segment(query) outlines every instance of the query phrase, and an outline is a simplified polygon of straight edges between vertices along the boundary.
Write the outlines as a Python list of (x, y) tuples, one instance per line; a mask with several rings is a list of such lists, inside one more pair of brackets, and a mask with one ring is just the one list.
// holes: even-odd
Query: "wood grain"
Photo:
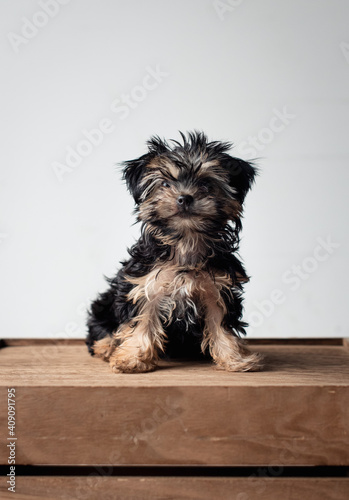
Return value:
[(228, 373), (216, 370), (211, 364), (187, 362), (164, 362), (161, 369), (153, 373), (131, 375), (110, 373), (107, 363), (89, 357), (82, 346), (49, 346), (6, 347), (0, 351), (0, 463), (6, 463), (6, 421), (7, 387), (16, 387), (17, 464), (43, 464), (92, 465), (96, 464), (153, 465), (158, 464), (257, 465), (349, 465), (349, 351), (342, 346), (260, 346), (268, 361), (266, 371), (259, 373)]
[(4, 486), (0, 486), (1, 499), (10, 500), (14, 498), (18, 500), (92, 500), (96, 499), (111, 500), (256, 500), (278, 500), (282, 499), (293, 500), (348, 500), (349, 478), (198, 478), (183, 478), (135, 477), (129, 478), (103, 477), (19, 477), (15, 494), (7, 492)]
[(349, 351), (342, 346), (300, 346), (274, 345), (252, 348), (265, 354), (266, 364), (263, 372), (231, 373), (218, 370), (210, 363), (187, 361), (162, 362), (160, 368), (154, 372), (143, 374), (113, 374), (106, 363), (97, 358), (89, 356), (85, 346), (58, 345), (33, 345), (13, 347), (6, 347), (0, 350), (0, 385), (7, 386), (13, 384), (23, 386), (92, 386), (131, 387), (181, 386), (292, 386), (306, 385), (315, 386), (332, 385), (348, 387), (349, 383)]

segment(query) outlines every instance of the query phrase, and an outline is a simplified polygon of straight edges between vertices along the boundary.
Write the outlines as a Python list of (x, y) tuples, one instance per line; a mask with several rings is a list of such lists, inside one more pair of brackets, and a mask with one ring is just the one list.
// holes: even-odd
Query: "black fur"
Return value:
[[(125, 280), (125, 276), (136, 277), (146, 275), (159, 262), (163, 262), (172, 258), (171, 245), (160, 244), (156, 235), (160, 233), (181, 238), (155, 210), (147, 221), (142, 221), (141, 236), (135, 245), (129, 250), (130, 258), (122, 263), (122, 267), (116, 276), (108, 280), (110, 288), (93, 302), (89, 311), (87, 345), (90, 353), (93, 354), (93, 345), (95, 341), (112, 335), (120, 325), (131, 320), (138, 314), (137, 305), (127, 301), (127, 295), (134, 286)], [(196, 183), (196, 174), (200, 167), (200, 159), (204, 153), (207, 161), (217, 161), (229, 175), (229, 186), (235, 189), (235, 199), (242, 204), (255, 178), (256, 170), (252, 164), (231, 156), (227, 152), (232, 147), (230, 143), (209, 142), (203, 133), (194, 132), (187, 135), (182, 134), (182, 143), (173, 140), (171, 145), (157, 137), (152, 137), (148, 143), (148, 153), (135, 160), (124, 162), (124, 177), (126, 184), (136, 203), (136, 213), (139, 213), (143, 193), (147, 186), (141, 184), (149, 162), (160, 156), (170, 159), (181, 171), (179, 180), (190, 183)], [(205, 260), (205, 269), (213, 274), (215, 270), (222, 270), (229, 274), (232, 283), (231, 292), (224, 295), (227, 313), (222, 324), (236, 336), (244, 335), (246, 324), (241, 320), (242, 312), (242, 281), (248, 281), (246, 273), (236, 254), (239, 244), (239, 233), (241, 229), (241, 219), (238, 215), (228, 222), (224, 213), (224, 201), (228, 194), (223, 191), (229, 187), (218, 183), (208, 172), (206, 189), (223, 194), (215, 197), (216, 215), (202, 222), (202, 232), (208, 235), (207, 254), (201, 260)], [(201, 315), (191, 318), (189, 310), (185, 312), (178, 310), (171, 324), (165, 326), (168, 342), (165, 350), (168, 355), (183, 356), (194, 352), (199, 353), (203, 327), (203, 319)], [(148, 231), (150, 224), (153, 230)]]

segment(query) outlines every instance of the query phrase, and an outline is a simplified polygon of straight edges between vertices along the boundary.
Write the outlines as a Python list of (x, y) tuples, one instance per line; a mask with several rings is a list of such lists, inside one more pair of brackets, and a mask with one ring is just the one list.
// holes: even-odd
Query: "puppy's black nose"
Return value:
[(191, 195), (180, 195), (177, 199), (177, 205), (182, 209), (188, 209), (192, 203), (193, 203), (194, 199)]

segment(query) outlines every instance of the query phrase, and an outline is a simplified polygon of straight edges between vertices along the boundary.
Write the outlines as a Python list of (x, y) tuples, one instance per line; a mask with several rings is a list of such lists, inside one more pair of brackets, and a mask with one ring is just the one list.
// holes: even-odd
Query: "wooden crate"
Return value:
[[(19, 476), (15, 487), (18, 499), (56, 498), (185, 499), (232, 498), (240, 500), (294, 498), (349, 499), (349, 478), (345, 476), (349, 463), (349, 353), (347, 341), (267, 342), (252, 346), (252, 350), (262, 351), (266, 358), (266, 369), (259, 373), (229, 373), (218, 370), (210, 363), (187, 361), (162, 362), (159, 370), (145, 374), (112, 374), (107, 364), (98, 359), (89, 357), (82, 342), (18, 341), (5, 341), (0, 352), (0, 464), (7, 465), (7, 388), (16, 388), (16, 465), (39, 467), (43, 465), (71, 466), (70, 476)], [(137, 475), (118, 475), (119, 466), (158, 466), (150, 476), (145, 468)], [(97, 466), (95, 476), (77, 476), (75, 466)], [(290, 466), (306, 467), (306, 477), (285, 477)], [(216, 477), (200, 475), (199, 467), (210, 466), (217, 471)], [(160, 477), (164, 466), (172, 466), (177, 476)], [(192, 466), (193, 474), (186, 477), (178, 470), (178, 465)], [(338, 466), (336, 477), (326, 477), (326, 467)], [(1, 498), (10, 498), (5, 481), (0, 486)], [(251, 473), (239, 478), (240, 466), (249, 467)], [(97, 472), (100, 465), (109, 466), (107, 474)], [(320, 478), (311, 466), (323, 466)], [(224, 465), (224, 478), (219, 472)]]

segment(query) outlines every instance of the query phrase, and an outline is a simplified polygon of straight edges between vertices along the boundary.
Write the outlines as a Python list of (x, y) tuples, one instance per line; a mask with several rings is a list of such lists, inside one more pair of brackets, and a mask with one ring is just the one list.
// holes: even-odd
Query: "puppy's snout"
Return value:
[(194, 200), (194, 198), (190, 195), (180, 195), (177, 199), (177, 204), (179, 208), (184, 209), (188, 209), (192, 204)]

